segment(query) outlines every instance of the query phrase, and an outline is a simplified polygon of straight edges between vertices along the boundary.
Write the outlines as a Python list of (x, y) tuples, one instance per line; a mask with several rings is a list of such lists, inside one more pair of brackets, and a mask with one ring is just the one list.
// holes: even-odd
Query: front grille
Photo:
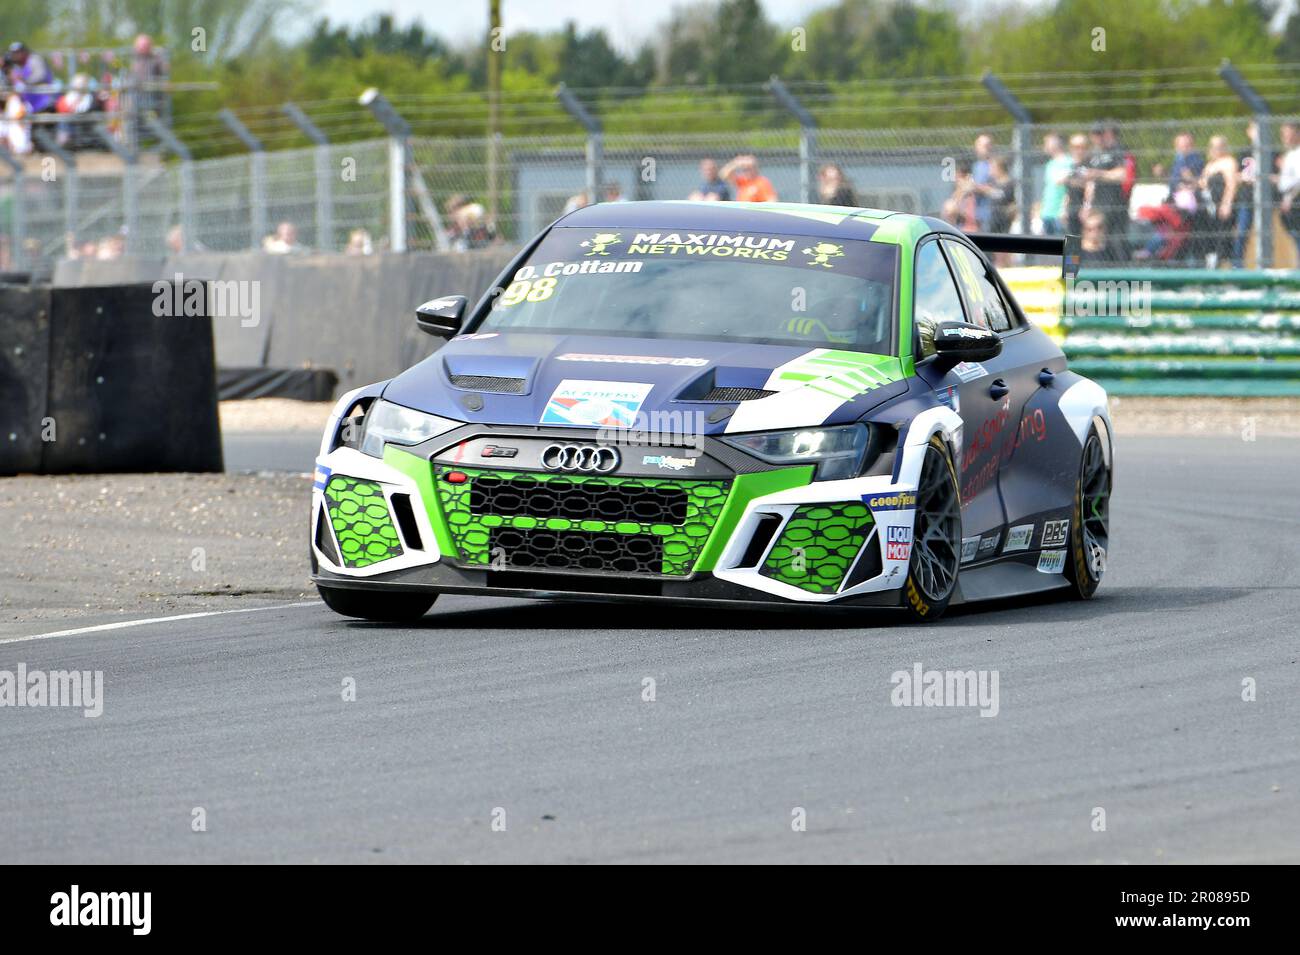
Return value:
[(873, 525), (872, 513), (865, 505), (855, 502), (800, 505), (791, 516), (760, 570), (761, 574), (812, 593), (837, 593), (854, 560), (870, 535)]
[[(605, 476), (579, 476), (438, 465), (435, 470), (438, 495), (460, 562), (501, 572), (550, 570), (681, 577), (690, 574), (721, 513), (730, 486), (728, 481)], [(466, 476), (454, 484), (445, 478), (454, 471)]]
[(330, 522), (336, 536), (344, 567), (360, 568), (402, 555), (403, 550), (382, 489), (378, 483), (335, 474), (324, 489), (324, 497)]
[(451, 375), (450, 380), (455, 387), (464, 389), (490, 393), (513, 394), (523, 394), (525, 390), (526, 378), (462, 375)]
[(569, 531), (558, 532), (541, 529), (500, 528), (490, 535), (490, 548), (506, 556), (509, 565), (516, 569), (584, 570), (588, 571), (645, 574), (660, 574), (663, 558), (663, 539), (652, 534), (628, 534)]
[(469, 507), (473, 513), (543, 518), (560, 517), (579, 520), (589, 517), (611, 522), (642, 522), (681, 525), (687, 517), (687, 494), (681, 487), (594, 479), (576, 480), (559, 477), (544, 482), (527, 475), (504, 476), (483, 474), (473, 483)]
[(735, 402), (760, 399), (775, 394), (775, 391), (754, 388), (736, 387), (715, 387), (699, 400), (713, 402)]

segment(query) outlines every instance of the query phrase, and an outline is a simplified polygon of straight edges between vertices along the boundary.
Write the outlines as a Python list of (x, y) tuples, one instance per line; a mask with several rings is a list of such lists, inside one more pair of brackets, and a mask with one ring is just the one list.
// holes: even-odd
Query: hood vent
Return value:
[(449, 377), (452, 385), (458, 388), (489, 393), (508, 394), (521, 394), (525, 392), (526, 378), (466, 375), (453, 375)]
[(715, 387), (698, 400), (712, 402), (735, 402), (760, 399), (775, 394), (775, 391), (754, 388), (740, 387)]

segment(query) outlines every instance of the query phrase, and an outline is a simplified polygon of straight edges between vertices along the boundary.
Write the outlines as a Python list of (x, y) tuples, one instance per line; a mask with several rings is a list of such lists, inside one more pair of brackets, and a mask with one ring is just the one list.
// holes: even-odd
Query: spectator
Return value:
[(563, 214), (567, 215), (572, 212), (585, 207), (589, 204), (585, 190), (569, 197), (563, 208)]
[(1225, 137), (1216, 134), (1209, 142), (1209, 160), (1204, 166), (1199, 185), (1208, 197), (1206, 215), (1209, 220), (1206, 251), (1214, 257), (1215, 264), (1233, 259), (1234, 235), (1237, 213), (1236, 203), (1240, 189), (1239, 166), (1236, 156), (1231, 152)]
[(1088, 138), (1079, 132), (1069, 138), (1070, 173), (1065, 182), (1066, 188), (1066, 226), (1068, 235), (1080, 236), (1082, 231), (1082, 216), (1087, 199), (1087, 191), (1088, 181), (1086, 175), (1088, 152)]
[(1117, 127), (1110, 123), (1097, 123), (1091, 131), (1093, 150), (1085, 169), (1085, 177), (1088, 181), (1087, 205), (1105, 216), (1105, 235), (1112, 246), (1116, 260), (1127, 259), (1127, 233), (1129, 221), (1127, 203), (1135, 173), (1135, 163), (1119, 141)]
[(1282, 222), (1300, 251), (1300, 203), (1296, 200), (1300, 192), (1300, 129), (1294, 122), (1286, 122), (1280, 128), (1280, 136), (1284, 152), (1281, 161), (1280, 171), (1274, 178), (1279, 194), (1279, 209)]
[(621, 186), (616, 182), (610, 182), (606, 184), (604, 192), (605, 197), (604, 200), (607, 203), (616, 203), (628, 201), (622, 196)]
[(1044, 182), (1039, 211), (1044, 235), (1055, 236), (1064, 234), (1067, 226), (1066, 214), (1067, 190), (1066, 183), (1075, 164), (1066, 152), (1061, 137), (1055, 133), (1050, 133), (1043, 138), (1043, 149), (1048, 158), (1044, 171)]
[(1255, 201), (1254, 190), (1257, 179), (1254, 150), (1258, 140), (1258, 125), (1252, 119), (1247, 125), (1246, 129), (1249, 146), (1238, 153), (1238, 169), (1239, 187), (1237, 192), (1236, 217), (1231, 261), (1235, 268), (1243, 267), (1246, 246), (1252, 226)]
[(701, 184), (688, 198), (698, 201), (730, 201), (731, 193), (726, 183), (719, 175), (717, 163), (713, 158), (706, 158), (701, 161), (699, 168), (702, 180)]
[(851, 183), (837, 164), (829, 163), (822, 165), (818, 172), (818, 188), (820, 200), (823, 204), (841, 206), (858, 206), (858, 200)]
[(976, 218), (978, 222), (978, 231), (990, 231), (991, 203), (990, 196), (987, 190), (991, 175), (990, 161), (993, 151), (993, 139), (988, 133), (979, 133), (974, 142), (974, 160), (971, 165), (971, 176), (975, 189)]
[(298, 235), (296, 225), (288, 221), (282, 221), (277, 225), (274, 233), (263, 240), (263, 251), (269, 254), (296, 254), (306, 251), (298, 242)]
[(1008, 170), (1005, 157), (997, 154), (989, 158), (989, 180), (982, 190), (989, 203), (989, 214), (988, 225), (989, 231), (996, 233), (1009, 233), (1016, 214), (1015, 183)]
[(8, 78), (25, 103), (28, 115), (54, 111), (57, 95), (48, 89), (56, 85), (53, 75), (42, 57), (28, 49), (23, 42), (15, 42), (9, 46), (5, 61)]
[(370, 256), (374, 251), (372, 238), (367, 229), (361, 228), (351, 230), (344, 252), (348, 256)]
[(448, 236), (454, 249), (460, 251), (482, 247), (497, 241), (495, 227), (488, 221), (485, 207), (462, 194), (457, 194), (449, 198), (445, 206), (448, 218)]
[[(56, 112), (60, 114), (79, 117), (104, 110), (103, 100), (92, 91), (90, 77), (84, 73), (78, 73), (73, 76), (69, 89), (56, 102)], [(56, 136), (59, 147), (75, 150), (85, 148), (94, 144), (94, 137), (89, 123), (85, 121), (61, 122), (57, 129)]]
[(1163, 203), (1153, 206), (1143, 206), (1136, 211), (1139, 224), (1150, 234), (1143, 246), (1134, 252), (1134, 259), (1141, 261), (1152, 259), (1167, 262), (1179, 256), (1189, 232), (1188, 219), (1181, 210), (1176, 207), (1171, 198), (1167, 197)]
[(1195, 138), (1190, 132), (1184, 131), (1175, 136), (1173, 144), (1175, 153), (1169, 172), (1169, 189), (1171, 194), (1176, 191), (1181, 182), (1195, 182), (1200, 179), (1204, 171), (1205, 160), (1195, 148)]
[(1081, 250), (1082, 254), (1082, 265), (1109, 265), (1124, 261), (1124, 257), (1118, 254), (1116, 245), (1111, 241), (1106, 228), (1108, 219), (1100, 210), (1090, 210), (1082, 216)]
[(777, 200), (777, 194), (770, 180), (760, 174), (757, 158), (751, 154), (742, 154), (737, 156), (724, 166), (720, 173), (721, 178), (730, 181), (735, 189), (736, 201), (749, 202), (768, 202)]
[(969, 232), (980, 231), (976, 211), (976, 186), (972, 178), (971, 163), (963, 158), (957, 162), (955, 183), (953, 193), (944, 204), (942, 216), (945, 220), (963, 231)]
[(118, 233), (104, 237), (98, 242), (94, 258), (103, 261), (110, 261), (119, 259), (125, 254), (125, 239), (122, 234)]

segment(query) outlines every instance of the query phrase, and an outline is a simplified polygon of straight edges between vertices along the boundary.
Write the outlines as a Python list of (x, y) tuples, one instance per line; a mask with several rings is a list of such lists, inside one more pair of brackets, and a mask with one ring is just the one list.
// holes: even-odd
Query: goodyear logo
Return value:
[(916, 504), (916, 494), (912, 492), (900, 492), (893, 494), (862, 495), (861, 500), (866, 503), (871, 510), (892, 510), (914, 508)]

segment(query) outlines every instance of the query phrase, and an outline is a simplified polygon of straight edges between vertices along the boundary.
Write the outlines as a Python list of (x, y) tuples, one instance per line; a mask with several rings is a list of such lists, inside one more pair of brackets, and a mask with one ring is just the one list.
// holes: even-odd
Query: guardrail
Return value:
[(1234, 396), (1241, 397), (1300, 396), (1300, 270), (1241, 271), (1194, 269), (1097, 269), (1081, 271), (1067, 291), (1058, 271), (1050, 268), (1010, 268), (1003, 272), (1027, 315), (1060, 341), (1075, 371), (1096, 379), (1114, 395)]

